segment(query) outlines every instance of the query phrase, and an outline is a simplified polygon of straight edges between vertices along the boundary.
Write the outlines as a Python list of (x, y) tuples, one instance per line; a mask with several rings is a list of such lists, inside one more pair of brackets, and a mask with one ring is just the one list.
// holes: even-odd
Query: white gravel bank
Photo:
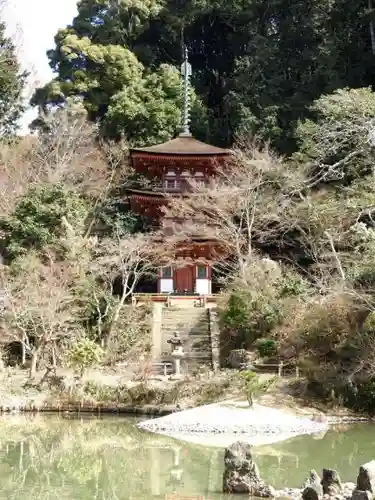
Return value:
[(158, 418), (142, 422), (137, 426), (142, 429), (209, 446), (227, 446), (237, 439), (245, 440), (255, 446), (272, 443), (290, 438), (298, 435), (319, 433), (327, 429), (329, 423), (317, 422), (305, 417), (298, 417), (285, 411), (255, 404), (252, 408), (236, 405), (220, 403), (204, 406)]

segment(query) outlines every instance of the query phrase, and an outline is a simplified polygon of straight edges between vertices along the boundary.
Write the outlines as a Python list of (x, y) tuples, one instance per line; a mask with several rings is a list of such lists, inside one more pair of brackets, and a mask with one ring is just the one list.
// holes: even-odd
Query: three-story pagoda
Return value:
[[(130, 153), (130, 158), (133, 169), (139, 174), (151, 181), (151, 188), (128, 189), (128, 195), (131, 207), (134, 212), (148, 216), (157, 218), (164, 217), (161, 209), (168, 201), (168, 196), (183, 196), (189, 189), (191, 179), (198, 183), (208, 183), (210, 179), (218, 168), (222, 168), (230, 154), (229, 150), (224, 149), (207, 144), (197, 140), (192, 136), (189, 129), (190, 89), (191, 68), (186, 56), (181, 68), (185, 84), (182, 132), (179, 136), (162, 144), (141, 148), (131, 148)], [(183, 251), (176, 255), (176, 265), (160, 266), (158, 280), (158, 293), (167, 293), (209, 295), (212, 293), (212, 272), (213, 248), (218, 242), (209, 241), (202, 234), (184, 247)]]

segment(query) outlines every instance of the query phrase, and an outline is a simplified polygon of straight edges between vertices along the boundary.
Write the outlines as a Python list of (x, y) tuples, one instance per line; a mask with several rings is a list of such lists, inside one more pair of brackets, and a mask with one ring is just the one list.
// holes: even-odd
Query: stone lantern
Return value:
[(174, 361), (175, 375), (177, 377), (181, 377), (181, 360), (185, 355), (183, 348), (183, 342), (178, 332), (174, 332), (173, 336), (166, 342), (172, 345), (172, 351), (171, 355)]

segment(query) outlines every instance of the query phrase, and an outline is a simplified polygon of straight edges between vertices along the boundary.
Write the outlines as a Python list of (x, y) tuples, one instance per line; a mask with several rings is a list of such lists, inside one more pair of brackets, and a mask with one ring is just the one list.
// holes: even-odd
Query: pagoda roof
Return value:
[(159, 155), (196, 156), (230, 155), (230, 150), (217, 147), (207, 144), (197, 140), (194, 137), (181, 135), (176, 138), (160, 144), (148, 147), (140, 148), (131, 148), (129, 153), (142, 153)]

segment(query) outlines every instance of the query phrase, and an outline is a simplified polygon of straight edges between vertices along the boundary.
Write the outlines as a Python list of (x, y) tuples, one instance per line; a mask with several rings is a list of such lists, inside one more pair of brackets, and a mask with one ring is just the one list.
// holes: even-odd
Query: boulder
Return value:
[(333, 469), (323, 469), (321, 484), (323, 489), (323, 494), (327, 494), (331, 496), (334, 496), (342, 492), (343, 488), (339, 475), (337, 471)]
[(357, 485), (356, 489), (362, 491), (369, 491), (375, 494), (375, 459), (369, 462), (360, 466), (358, 475), (357, 480)]
[(309, 475), (304, 482), (302, 486), (302, 489), (306, 488), (313, 485), (318, 487), (319, 494), (322, 494), (323, 492), (321, 484), (321, 479), (317, 472), (314, 470), (309, 471)]
[(251, 445), (244, 442), (238, 441), (228, 447), (225, 451), (224, 461), (223, 488), (223, 493), (236, 493), (249, 494), (256, 497), (263, 498), (270, 498), (275, 496), (275, 491), (272, 487), (265, 484), (261, 477), (257, 465), (252, 461)]
[[(305, 487), (305, 488), (302, 493), (302, 499), (305, 500), (319, 500), (322, 491), (320, 485), (312, 485)], [(319, 489), (320, 486), (320, 491)]]
[(352, 500), (372, 500), (373, 496), (371, 492), (370, 491), (366, 491), (355, 489), (352, 494), (351, 499)]

